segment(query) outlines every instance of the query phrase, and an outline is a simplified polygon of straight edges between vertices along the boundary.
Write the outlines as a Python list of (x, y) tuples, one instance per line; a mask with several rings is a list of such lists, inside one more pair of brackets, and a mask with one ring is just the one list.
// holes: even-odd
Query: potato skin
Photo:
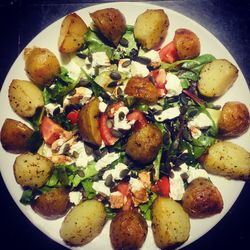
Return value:
[(161, 146), (163, 138), (160, 129), (155, 126), (156, 125), (150, 124), (146, 124), (140, 129), (132, 134), (129, 138), (125, 150), (128, 155), (134, 160), (139, 162), (143, 164), (146, 164), (154, 160)]
[(203, 96), (210, 97), (218, 97), (223, 95), (233, 84), (237, 78), (238, 76), (238, 69), (231, 63), (228, 60), (224, 59), (215, 59), (215, 60), (205, 65), (202, 69), (200, 74), (200, 78), (198, 82), (198, 86), (197, 86), (199, 91)]
[(47, 219), (51, 219), (51, 220), (59, 218), (65, 215), (69, 208), (70, 208), (70, 204), (69, 193), (65, 188), (52, 188), (51, 190), (46, 193), (42, 194), (37, 198), (34, 200), (31, 206), (34, 211), (41, 216)]
[(155, 10), (151, 9), (148, 9), (137, 17), (134, 27), (134, 34), (135, 38), (144, 48), (149, 49), (158, 48), (164, 40), (167, 34), (168, 29), (169, 25), (169, 20), (167, 15), (163, 10), (159, 9)]
[(246, 132), (249, 127), (249, 112), (247, 107), (244, 103), (233, 101), (235, 102), (228, 102), (224, 104), (218, 123), (219, 132), (221, 136), (228, 137), (232, 137), (239, 136), (245, 132)]
[(248, 180), (250, 177), (250, 153), (240, 146), (234, 143), (227, 141), (220, 141), (211, 146), (206, 154), (201, 158), (201, 162), (203, 166), (209, 173), (226, 177), (230, 179), (235, 179)]
[(190, 220), (188, 215), (179, 203), (170, 198), (162, 197), (157, 197), (153, 204), (152, 213), (152, 227), (154, 238), (156, 244), (159, 248), (164, 249), (173, 246), (178, 245), (184, 242), (188, 239), (190, 231)]
[(141, 248), (146, 238), (148, 230), (147, 222), (146, 221), (142, 216), (142, 215), (135, 211), (124, 211), (119, 213), (113, 218), (113, 219), (110, 226), (110, 237), (113, 248), (118, 250), (119, 249), (137, 249)]
[(71, 13), (65, 17), (61, 25), (60, 34), (58, 42), (58, 47), (60, 52), (63, 53), (71, 53), (76, 51), (81, 47), (84, 42), (84, 34), (87, 32), (88, 28), (86, 24), (80, 16), (75, 13)]
[(16, 181), (19, 184), (23, 187), (38, 188), (44, 185), (47, 181), (53, 168), (53, 163), (48, 159), (38, 154), (34, 154), (27, 152), (29, 153), (24, 153), (16, 157), (13, 168), (14, 168), (14, 173)]
[(183, 196), (182, 203), (184, 210), (188, 213), (190, 217), (195, 218), (202, 218), (210, 216), (221, 212), (223, 208), (223, 202), (222, 197), (218, 189), (212, 183), (212, 182), (207, 179), (203, 178), (196, 178), (190, 183), (185, 192)]
[(10, 105), (14, 111), (16, 113), (22, 117), (32, 117), (35, 113), (37, 109), (44, 106), (44, 102), (42, 92), (38, 87), (31, 82), (30, 81), (20, 80), (14, 79), (11, 83), (9, 87), (8, 93), (9, 101)]
[(60, 65), (58, 60), (54, 54), (49, 50), (45, 48), (26, 48), (24, 54), (25, 52), (24, 58), (25, 56), (25, 70), (29, 77), (31, 81), (38, 85), (40, 87), (44, 87), (47, 85), (51, 84), (53, 79), (60, 71)]
[(196, 57), (199, 56), (200, 52), (200, 43), (199, 39), (196, 34), (191, 31), (187, 29), (178, 29), (175, 31), (175, 35), (173, 40), (175, 44), (177, 52), (178, 58), (181, 59), (191, 59)]
[(83, 202), (72, 208), (66, 216), (62, 224), (60, 231), (60, 235), (63, 240), (70, 245), (75, 246), (85, 245), (91, 241), (100, 234), (106, 221), (106, 214), (104, 206), (100, 201), (94, 200), (88, 200)]
[(98, 119), (99, 113), (99, 99), (97, 98), (92, 98), (88, 103), (83, 106), (79, 113), (78, 120), (78, 127), (81, 135), (83, 139), (93, 144), (98, 145), (100, 146), (102, 142), (101, 135), (100, 135)]
[(33, 129), (30, 128), (26, 125), (22, 123), (22, 122), (7, 118), (4, 123), (1, 130), (1, 143), (4, 149), (10, 152), (17, 153), (22, 153), (26, 151), (27, 151), (27, 143), (33, 132)]
[(126, 28), (126, 22), (125, 18), (121, 12), (117, 9), (113, 8), (108, 8), (99, 10), (89, 14), (97, 27), (104, 36), (106, 38), (116, 46), (118, 45), (121, 38)]
[(125, 88), (124, 93), (130, 96), (132, 96), (146, 103), (153, 104), (155, 104), (156, 103), (158, 99), (157, 90), (155, 86), (148, 78), (138, 77), (132, 77), (128, 82)]

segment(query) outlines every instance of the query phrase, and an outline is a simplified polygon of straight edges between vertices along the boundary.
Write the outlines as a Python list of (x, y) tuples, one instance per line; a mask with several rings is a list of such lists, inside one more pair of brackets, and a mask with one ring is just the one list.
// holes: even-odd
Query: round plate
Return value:
[[(191, 30), (197, 34), (200, 39), (201, 45), (201, 54), (207, 53), (211, 53), (217, 58), (225, 58), (232, 62), (239, 68), (234, 59), (227, 50), (209, 31), (190, 19), (174, 11), (154, 5), (142, 3), (123, 2), (121, 3), (110, 3), (97, 5), (76, 11), (88, 25), (91, 21), (89, 13), (99, 9), (110, 7), (119, 9), (124, 15), (128, 24), (134, 24), (136, 17), (147, 9), (157, 9), (162, 8), (168, 15), (170, 22), (169, 32), (165, 43), (171, 41), (177, 28), (186, 28)], [(59, 235), (59, 230), (63, 219), (59, 219), (54, 221), (46, 220), (34, 213), (30, 206), (24, 206), (19, 202), (22, 192), (21, 187), (16, 183), (12, 169), (3, 167), (2, 166), (12, 166), (14, 162), (16, 155), (7, 152), (0, 148), (1, 159), (1, 172), (5, 183), (12, 197), (20, 209), (29, 220), (46, 235), (60, 244), (68, 247), (62, 240)], [(228, 180), (224, 178), (215, 176), (211, 176), (212, 182), (217, 186), (221, 193), (224, 201), (224, 206), (223, 211), (219, 214), (205, 219), (191, 220), (191, 230), (189, 239), (181, 246), (185, 246), (198, 239), (219, 222), (228, 211), (234, 203), (239, 195), (244, 185), (243, 181)], [(0, 104), (6, 104), (5, 112), (0, 114), (0, 127), (6, 118), (12, 118), (18, 120), (22, 120), (12, 110), (9, 104), (8, 97), (8, 88), (12, 79), (27, 79), (24, 69), (23, 51), (18, 57), (12, 66), (7, 76), (3, 85), (0, 97)], [(52, 51), (60, 58), (57, 45), (62, 18), (45, 29), (30, 42), (26, 47), (32, 47), (32, 46), (48, 48)], [(245, 104), (249, 103), (250, 96), (247, 84), (240, 70), (237, 81), (233, 86), (223, 97), (219, 98), (216, 102), (223, 105), (227, 101), (231, 100), (244, 102)], [(76, 249), (112, 249), (109, 238), (109, 223), (107, 223), (99, 236), (87, 245)], [(248, 132), (234, 141), (249, 151), (250, 145), (247, 140), (250, 136), (250, 130)], [(149, 228), (148, 235), (142, 249), (152, 249), (156, 248), (153, 238), (151, 229)]]

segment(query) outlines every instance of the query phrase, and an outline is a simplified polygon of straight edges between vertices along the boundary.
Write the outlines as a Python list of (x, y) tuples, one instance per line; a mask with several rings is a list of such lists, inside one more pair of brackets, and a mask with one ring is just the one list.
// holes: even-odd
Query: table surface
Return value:
[[(87, 6), (97, 3), (109, 1), (88, 0), (90, 1), (64, 0), (51, 1), (41, 0), (34, 1), (30, 0), (22, 1), (16, 0), (10, 1), (2, 0), (0, 4), (0, 20), (2, 24), (0, 55), (0, 83), (2, 84), (9, 69), (18, 55), (30, 40), (44, 28), (66, 14)], [(241, 69), (249, 85), (250, 81), (250, 69), (249, 65), (250, 47), (250, 37), (249, 33), (250, 19), (250, 2), (246, 1), (204, 0), (177, 0), (173, 1), (148, 1), (146, 2), (157, 4), (177, 11), (191, 18), (201, 24), (218, 38), (230, 52), (237, 62)], [(212, 249), (249, 249), (250, 229), (250, 215), (249, 217), (250, 203), (249, 195), (250, 189), (250, 184), (246, 183), (244, 189), (236, 202), (225, 217), (211, 230), (204, 236), (192, 244), (184, 248), (185, 250)], [(17, 207), (9, 194), (0, 176), (0, 206), (2, 214), (1, 219), (0, 239), (2, 244), (8, 244), (8, 249), (31, 249), (42, 250), (46, 249), (61, 250), (65, 248), (52, 241), (44, 235), (30, 223)]]

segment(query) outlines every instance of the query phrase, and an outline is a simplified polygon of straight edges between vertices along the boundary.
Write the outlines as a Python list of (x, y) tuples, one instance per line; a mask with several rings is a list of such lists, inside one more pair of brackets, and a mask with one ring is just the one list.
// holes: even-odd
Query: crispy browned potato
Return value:
[(167, 14), (161, 9), (148, 9), (137, 17), (134, 28), (134, 34), (135, 38), (143, 47), (147, 49), (151, 49), (159, 47), (166, 37), (169, 25), (169, 20)]
[(155, 86), (148, 78), (138, 77), (132, 77), (128, 82), (124, 91), (124, 93), (130, 96), (132, 96), (146, 103), (153, 104), (155, 104), (156, 103), (158, 99), (157, 90)]
[(36, 85), (29, 81), (21, 80), (14, 79), (11, 83), (9, 87), (8, 94), (10, 105), (14, 111), (14, 112), (23, 117), (31, 117), (35, 114), (37, 109), (43, 107), (44, 105), (44, 101), (43, 97), (42, 92)]
[(228, 102), (224, 104), (218, 123), (219, 133), (223, 136), (228, 137), (232, 137), (239, 136), (245, 132), (246, 132), (249, 127), (249, 113), (248, 109), (246, 105), (240, 102), (232, 101), (233, 102)]
[(127, 154), (134, 160), (139, 162), (143, 164), (146, 164), (154, 160), (161, 146), (163, 138), (162, 139), (162, 134), (159, 128), (152, 124), (146, 124), (140, 129), (132, 134), (129, 138), (125, 149)]
[(87, 26), (80, 16), (75, 13), (71, 13), (65, 17), (61, 25), (60, 34), (58, 43), (59, 51), (62, 53), (69, 53), (77, 51), (82, 45), (84, 42), (84, 34), (87, 32), (88, 28)]
[(25, 70), (27, 73), (30, 80), (36, 84), (41, 87), (44, 87), (51, 84), (53, 79), (60, 71), (60, 66), (59, 62), (54, 53), (53, 53), (49, 50), (45, 48), (26, 48), (24, 52), (25, 64)]
[(199, 56), (200, 52), (200, 43), (199, 39), (196, 34), (191, 31), (187, 29), (178, 29), (175, 31), (175, 35), (173, 40), (175, 44), (177, 52), (178, 58), (181, 59), (190, 59)]
[(136, 211), (124, 211), (119, 213), (113, 218), (113, 219), (110, 226), (110, 237), (112, 245), (115, 250), (124, 249), (137, 249), (141, 248), (146, 238), (148, 230), (148, 228), (146, 220)]
[(96, 145), (101, 145), (102, 141), (101, 135), (100, 134), (98, 121), (99, 111), (99, 99), (97, 98), (93, 98), (93, 99), (83, 106), (79, 113), (78, 120), (78, 127), (81, 135), (83, 139), (84, 140)]
[(221, 212), (223, 208), (223, 200), (221, 195), (218, 189), (213, 184), (210, 180), (203, 178), (197, 178), (192, 181), (188, 186), (183, 196), (182, 203), (184, 210), (188, 213), (190, 217), (195, 218), (202, 218), (210, 216)]
[(31, 205), (33, 210), (38, 214), (47, 219), (56, 219), (61, 217), (64, 216), (70, 207), (69, 192), (64, 188), (52, 188), (51, 190), (46, 193), (41, 194), (40, 196), (33, 201), (32, 205)]
[(26, 125), (21, 122), (11, 119), (6, 119), (2, 127), (1, 132), (1, 142), (4, 149), (11, 152), (16, 153), (21, 153), (27, 151), (27, 144), (28, 140), (34, 131)]
[(117, 9), (113, 8), (105, 8), (107, 9), (102, 9), (89, 14), (90, 15), (96, 26), (103, 35), (105, 37), (110, 41), (116, 46), (118, 45), (121, 38), (126, 28), (126, 22), (125, 18), (121, 12)]

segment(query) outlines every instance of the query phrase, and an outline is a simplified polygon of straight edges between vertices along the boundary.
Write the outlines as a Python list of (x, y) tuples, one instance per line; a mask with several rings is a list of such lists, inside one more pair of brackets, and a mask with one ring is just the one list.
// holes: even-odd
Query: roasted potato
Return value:
[(119, 249), (137, 249), (141, 248), (146, 238), (148, 230), (148, 228), (146, 220), (136, 211), (124, 211), (119, 213), (113, 218), (113, 219), (110, 226), (110, 237), (113, 248), (118, 250)]
[(87, 32), (88, 28), (87, 26), (80, 16), (75, 13), (71, 13), (65, 17), (61, 25), (60, 34), (58, 42), (58, 47), (60, 52), (63, 53), (71, 53), (76, 51), (83, 45), (84, 41), (84, 34)]
[(224, 104), (218, 123), (219, 132), (222, 136), (227, 137), (232, 137), (239, 136), (245, 132), (246, 132), (249, 127), (249, 113), (248, 109), (246, 105), (240, 102), (232, 101), (233, 102), (228, 102)]
[(31, 82), (29, 81), (22, 80), (18, 80), (14, 79), (11, 83), (9, 87), (8, 94), (10, 105), (15, 112), (19, 115), (23, 117), (32, 117), (35, 113), (37, 109), (44, 106), (44, 102), (42, 92), (38, 87)]
[(70, 205), (69, 192), (64, 188), (52, 188), (51, 190), (47, 192), (42, 194), (37, 198), (35, 199), (31, 205), (32, 209), (38, 214), (47, 219), (56, 219), (61, 217), (64, 216), (70, 207)]
[(157, 102), (158, 98), (157, 90), (155, 86), (148, 78), (138, 77), (132, 77), (128, 82), (125, 88), (124, 93), (130, 96), (132, 96), (138, 99), (143, 102), (151, 104), (155, 104)]
[(159, 9), (155, 10), (151, 9), (148, 9), (137, 17), (134, 27), (134, 34), (135, 38), (144, 48), (149, 49), (158, 48), (164, 40), (167, 34), (168, 29), (169, 25), (169, 20), (167, 15), (163, 10)]
[(215, 59), (215, 60), (205, 65), (202, 69), (200, 74), (200, 78), (198, 82), (198, 86), (197, 86), (199, 91), (203, 96), (210, 97), (218, 97), (223, 95), (233, 84), (237, 78), (238, 76), (238, 69), (231, 63), (228, 60), (224, 59)]
[(128, 140), (125, 151), (132, 159), (139, 162), (143, 164), (146, 164), (154, 160), (161, 146), (163, 138), (162, 134), (159, 128), (152, 124), (146, 124), (141, 128), (137, 131), (132, 133), (132, 134), (128, 139)]
[(223, 208), (223, 200), (221, 195), (219, 191), (213, 184), (210, 180), (203, 178), (196, 178), (189, 184), (184, 194), (182, 199), (182, 203), (184, 210), (188, 213), (190, 217), (195, 218), (202, 218), (210, 216), (221, 212)]
[(53, 168), (53, 163), (48, 159), (38, 154), (34, 154), (27, 152), (29, 153), (24, 153), (16, 157), (13, 168), (14, 168), (14, 173), (16, 181), (19, 184), (23, 187), (38, 188), (45, 184), (47, 181)]
[(26, 125), (21, 122), (11, 119), (6, 119), (2, 127), (1, 132), (1, 143), (4, 149), (11, 152), (16, 153), (22, 153), (26, 151), (27, 151), (27, 143), (33, 132), (33, 129), (30, 128)]
[(206, 154), (201, 158), (201, 162), (203, 166), (208, 172), (212, 174), (224, 176), (230, 179), (235, 179), (248, 180), (250, 176), (250, 153), (240, 146), (234, 143), (227, 141), (220, 141), (211, 146)]
[(125, 18), (121, 12), (117, 9), (113, 8), (108, 8), (104, 9), (98, 10), (92, 13), (90, 13), (90, 16), (94, 22), (95, 25), (98, 29), (103, 35), (103, 36), (111, 42), (116, 46), (118, 45), (121, 38), (125, 31), (126, 27), (126, 22)]
[(62, 224), (60, 231), (60, 235), (63, 240), (67, 243), (74, 246), (78, 246), (87, 244), (100, 234), (102, 230), (106, 220), (106, 214), (104, 206), (100, 201), (94, 200), (87, 200), (72, 208), (66, 216)]
[(190, 231), (190, 220), (188, 215), (179, 203), (170, 198), (163, 197), (159, 197), (153, 202), (152, 215), (152, 227), (154, 239), (156, 244), (158, 248), (164, 249), (173, 246), (178, 245), (184, 242), (188, 239)]
[(79, 113), (78, 120), (78, 127), (81, 135), (83, 139), (93, 144), (101, 146), (102, 140), (99, 129), (98, 117), (99, 115), (99, 98), (95, 98), (91, 100), (88, 103), (83, 106)]
[(60, 65), (58, 60), (54, 54), (49, 50), (45, 48), (26, 48), (24, 52), (25, 64), (25, 70), (30, 80), (40, 87), (44, 87), (51, 84), (53, 79), (60, 71)]
[(191, 59), (196, 57), (199, 56), (200, 52), (200, 43), (199, 39), (196, 34), (191, 31), (187, 29), (178, 29), (175, 31), (175, 35), (173, 40), (176, 47), (177, 53), (179, 59)]

